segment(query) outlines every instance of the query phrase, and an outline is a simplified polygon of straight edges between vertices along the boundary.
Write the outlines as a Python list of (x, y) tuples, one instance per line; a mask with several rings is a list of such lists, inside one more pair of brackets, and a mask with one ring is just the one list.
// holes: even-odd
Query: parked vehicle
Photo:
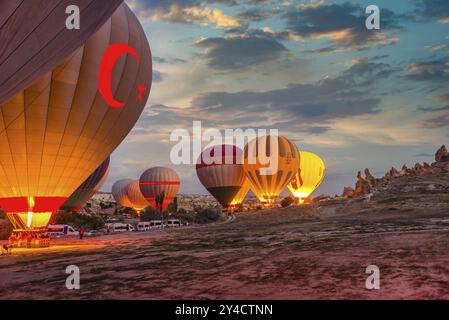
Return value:
[(118, 223), (110, 223), (112, 224), (107, 224), (106, 227), (107, 232), (127, 232), (134, 231), (134, 227), (130, 224)]
[(159, 229), (164, 227), (164, 222), (161, 220), (152, 220), (148, 223), (150, 223), (150, 229)]
[(139, 222), (137, 226), (137, 230), (141, 232), (145, 231), (149, 231), (150, 229), (150, 222)]
[(76, 236), (78, 235), (78, 231), (75, 230), (72, 226), (68, 225), (49, 225), (48, 228), (48, 234), (50, 234), (52, 236)]
[(180, 227), (182, 226), (182, 224), (181, 220), (177, 219), (171, 219), (167, 220), (167, 221), (165, 225), (167, 228), (171, 228)]

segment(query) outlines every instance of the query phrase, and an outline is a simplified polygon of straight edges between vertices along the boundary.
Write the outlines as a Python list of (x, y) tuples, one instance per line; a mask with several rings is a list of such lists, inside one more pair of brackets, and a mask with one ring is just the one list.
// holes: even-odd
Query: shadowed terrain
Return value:
[[(330, 298), (369, 299), (374, 298), (449, 299), (449, 212), (448, 173), (435, 176), (429, 175), (397, 178), (387, 194), (380, 192), (365, 198), (332, 200), (311, 205), (268, 210), (239, 215), (236, 220), (228, 223), (176, 230), (103, 236), (80, 241), (55, 240), (55, 247), (41, 252), (19, 252), (0, 259), (0, 289), (4, 299), (22, 298), (31, 299), (137, 299), (287, 299)], [(71, 263), (81, 268), (81, 291), (68, 291), (65, 287), (65, 267)], [(381, 269), (381, 290), (370, 291), (365, 289), (366, 267), (373, 264)], [(404, 191), (403, 185), (415, 186)]]

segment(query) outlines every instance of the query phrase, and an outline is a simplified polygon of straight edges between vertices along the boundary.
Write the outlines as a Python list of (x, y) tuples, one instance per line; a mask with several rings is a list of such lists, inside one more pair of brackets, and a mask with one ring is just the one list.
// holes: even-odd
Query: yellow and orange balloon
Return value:
[(280, 194), (290, 182), (300, 167), (300, 154), (296, 145), (284, 136), (268, 136), (257, 137), (251, 141), (245, 146), (244, 155), (244, 170), (253, 191), (263, 205), (273, 205)]
[(313, 153), (309, 152), (301, 151), (300, 156), (301, 160), (300, 167), (295, 176), (292, 180), (288, 185), (288, 187), (299, 203), (303, 203), (305, 199), (311, 195), (319, 186), (322, 182), (324, 178), (325, 172), (325, 165), (323, 160), (317, 155)]

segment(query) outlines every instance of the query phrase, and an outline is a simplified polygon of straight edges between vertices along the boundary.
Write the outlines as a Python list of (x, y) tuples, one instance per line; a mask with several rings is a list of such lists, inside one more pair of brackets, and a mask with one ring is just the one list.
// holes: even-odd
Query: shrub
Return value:
[(282, 198), (281, 205), (283, 208), (287, 207), (291, 205), (295, 202), (294, 198), (290, 196), (287, 197), (283, 199)]
[(56, 217), (56, 224), (67, 224), (72, 226), (76, 228), (91, 229), (97, 230), (104, 227), (104, 222), (101, 216), (81, 214), (76, 212), (70, 213), (72, 212), (59, 212)]
[(195, 222), (202, 224), (208, 223), (212, 222), (217, 221), (220, 219), (220, 211), (214, 208), (208, 208), (199, 212), (196, 216)]

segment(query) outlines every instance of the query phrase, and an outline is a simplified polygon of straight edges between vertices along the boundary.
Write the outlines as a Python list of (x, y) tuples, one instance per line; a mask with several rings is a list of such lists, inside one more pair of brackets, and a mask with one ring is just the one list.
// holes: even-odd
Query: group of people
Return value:
[(9, 242), (8, 243), (10, 248), (21, 247), (31, 248), (36, 246), (39, 247), (48, 243), (50, 239), (50, 235), (46, 233), (26, 232), (13, 232), (9, 238)]

